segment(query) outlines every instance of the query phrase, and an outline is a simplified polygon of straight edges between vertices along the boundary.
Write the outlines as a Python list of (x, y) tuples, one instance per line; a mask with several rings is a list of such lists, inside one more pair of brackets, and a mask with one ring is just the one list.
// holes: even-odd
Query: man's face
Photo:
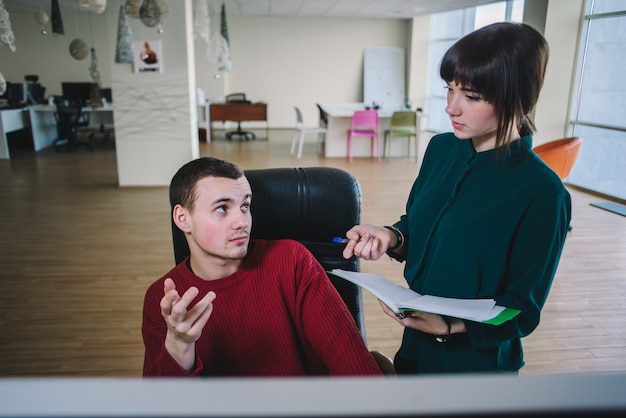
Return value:
[(241, 177), (236, 180), (225, 178), (207, 177), (197, 183), (195, 191), (196, 199), (193, 210), (187, 213), (187, 224), (190, 241), (190, 248), (193, 256), (194, 247), (201, 252), (200, 257), (213, 257), (223, 261), (228, 260), (239, 260), (246, 257), (252, 223), (252, 219), (250, 210), (251, 198), (251, 189), (246, 177)]

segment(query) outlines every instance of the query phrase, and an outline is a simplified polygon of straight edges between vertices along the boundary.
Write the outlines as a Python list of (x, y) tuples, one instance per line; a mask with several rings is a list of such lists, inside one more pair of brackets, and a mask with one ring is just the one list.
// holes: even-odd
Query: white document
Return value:
[(518, 310), (497, 306), (494, 299), (460, 299), (426, 295), (422, 295), (408, 288), (399, 285), (377, 274), (356, 272), (339, 269), (334, 269), (329, 273), (358, 285), (372, 294), (397, 313), (409, 310), (421, 311), (479, 322), (491, 323), (497, 325), (510, 319), (519, 313)]

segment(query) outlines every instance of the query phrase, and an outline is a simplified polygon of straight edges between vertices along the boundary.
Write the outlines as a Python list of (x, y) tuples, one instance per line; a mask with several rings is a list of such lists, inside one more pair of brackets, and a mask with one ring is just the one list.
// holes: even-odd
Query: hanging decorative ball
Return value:
[(124, 6), (124, 12), (128, 17), (135, 18), (139, 18), (139, 13), (142, 1), (140, 0), (126, 0)]
[(35, 19), (40, 25), (44, 26), (49, 22), (49, 18), (47, 13), (40, 9), (35, 13)]
[(106, 8), (107, 4), (107, 0), (79, 0), (79, 6), (80, 8), (96, 14), (100, 14), (104, 12)]
[(71, 56), (77, 60), (81, 60), (85, 59), (88, 55), (89, 51), (88, 45), (80, 38), (76, 38), (70, 43), (69, 50)]
[(47, 30), (45, 27), (48, 23), (49, 22), (49, 18), (48, 14), (44, 11), (40, 9), (35, 13), (35, 19), (41, 26), (41, 34), (43, 35), (47, 35)]
[(153, 27), (163, 23), (168, 16), (170, 11), (168, 5), (162, 0), (145, 0), (141, 5), (139, 13), (139, 17), (143, 24), (148, 27)]

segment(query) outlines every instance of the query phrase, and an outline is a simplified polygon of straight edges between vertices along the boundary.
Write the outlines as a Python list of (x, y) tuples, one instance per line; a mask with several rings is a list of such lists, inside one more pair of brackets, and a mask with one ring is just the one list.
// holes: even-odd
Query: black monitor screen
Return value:
[(100, 91), (102, 98), (109, 102), (112, 102), (112, 92), (111, 88), (102, 88)]
[(92, 95), (92, 90), (96, 85), (95, 83), (85, 82), (62, 82), (62, 95), (64, 99), (79, 99), (85, 103), (90, 102)]
[(39, 83), (25, 83), (24, 85), (26, 89), (26, 101), (30, 104), (40, 104), (44, 102), (46, 88)]
[(11, 105), (18, 105), (26, 103), (26, 99), (25, 95), (24, 86), (22, 83), (15, 83), (7, 82), (7, 86), (5, 95), (6, 95), (7, 102)]

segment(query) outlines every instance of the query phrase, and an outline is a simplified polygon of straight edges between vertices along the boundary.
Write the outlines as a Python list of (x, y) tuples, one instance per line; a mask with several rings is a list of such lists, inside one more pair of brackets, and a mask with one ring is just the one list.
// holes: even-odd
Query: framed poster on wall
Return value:
[(133, 41), (134, 65), (134, 73), (162, 73), (163, 69), (161, 45), (161, 41)]

